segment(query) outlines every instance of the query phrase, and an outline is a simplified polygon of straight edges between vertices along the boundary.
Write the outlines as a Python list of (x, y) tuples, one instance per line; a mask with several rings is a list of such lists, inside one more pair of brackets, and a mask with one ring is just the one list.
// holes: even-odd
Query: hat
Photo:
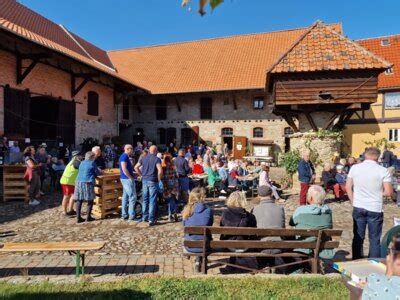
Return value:
[(72, 157), (76, 156), (80, 154), (80, 151), (76, 150), (75, 150), (73, 151), (72, 152)]
[(258, 194), (260, 197), (264, 197), (269, 196), (272, 194), (272, 189), (268, 186), (266, 185), (262, 185), (258, 187)]

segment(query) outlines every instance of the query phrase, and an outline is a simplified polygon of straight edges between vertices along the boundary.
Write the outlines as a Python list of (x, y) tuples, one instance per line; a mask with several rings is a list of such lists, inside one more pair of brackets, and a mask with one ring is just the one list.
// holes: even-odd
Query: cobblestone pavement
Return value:
[[(14, 202), (0, 203), (0, 243), (7, 242), (74, 241), (106, 241), (106, 247), (100, 251), (87, 254), (86, 271), (93, 279), (98, 281), (136, 274), (157, 274), (180, 275), (189, 276), (193, 274), (192, 263), (181, 256), (182, 250), (182, 235), (183, 229), (181, 223), (173, 223), (167, 222), (166, 218), (161, 218), (159, 225), (154, 227), (148, 227), (141, 223), (120, 221), (118, 217), (95, 221), (90, 223), (76, 224), (74, 218), (63, 217), (60, 205), (60, 194), (53, 197), (47, 197), (40, 206), (33, 208), (25, 206), (22, 202)], [(0, 279), (15, 281), (51, 279), (56, 281), (61, 280), (74, 280), (74, 259), (66, 253), (40, 253), (0, 254)], [(335, 203), (328, 203), (333, 211), (334, 229), (344, 229), (339, 249), (342, 256), (347, 255), (350, 259), (352, 232), (352, 226), (351, 207), (349, 202)], [(384, 233), (393, 225), (393, 217), (400, 217), (400, 209), (392, 203), (385, 203), (385, 210)], [(298, 194), (288, 194), (288, 201), (284, 204), (287, 224), (297, 204)], [(215, 225), (218, 225), (218, 216), (224, 205), (224, 200), (210, 199), (209, 203), (216, 211)], [(210, 274), (219, 274), (219, 268), (211, 268)], [(249, 202), (249, 209), (257, 203), (256, 198)], [(161, 208), (159, 213), (164, 214), (165, 209)], [(364, 251), (368, 252), (366, 243)]]

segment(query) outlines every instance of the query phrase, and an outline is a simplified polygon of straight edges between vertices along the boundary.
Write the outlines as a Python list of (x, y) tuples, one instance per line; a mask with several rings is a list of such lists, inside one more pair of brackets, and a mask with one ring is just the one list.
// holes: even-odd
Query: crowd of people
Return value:
[[(95, 177), (103, 173), (105, 168), (119, 167), (121, 181), (123, 189), (121, 219), (128, 221), (148, 222), (149, 226), (156, 226), (159, 215), (159, 201), (167, 203), (168, 220), (177, 223), (179, 210), (183, 207), (181, 214), (184, 226), (211, 226), (214, 222), (214, 211), (205, 202), (207, 191), (215, 190), (222, 199), (226, 199), (226, 207), (222, 212), (219, 225), (233, 227), (286, 228), (285, 214), (279, 189), (275, 183), (271, 181), (268, 166), (264, 164), (234, 159), (222, 152), (201, 144), (178, 149), (172, 143), (164, 153), (158, 152), (157, 146), (148, 142), (125, 146), (122, 153), (118, 158), (116, 153), (105, 147), (104, 153), (98, 145), (86, 153), (72, 150), (69, 162), (62, 167), (64, 159), (52, 160), (40, 146), (37, 152), (34, 147), (27, 147), (24, 152), (25, 162), (27, 167), (26, 178), (30, 183), (29, 194), (34, 206), (42, 192), (40, 188), (43, 164), (50, 164), (53, 170), (57, 172), (62, 171), (60, 182), (64, 197), (62, 203), (64, 213), (68, 216), (76, 216), (78, 223), (85, 222), (81, 214), (82, 202), (87, 202), (87, 222), (92, 221), (91, 211), (93, 206)], [(393, 195), (394, 169), (390, 162), (382, 161), (385, 156), (377, 148), (368, 148), (359, 159), (351, 158), (338, 160), (335, 164), (325, 162), (320, 184), (318, 184), (314, 167), (310, 159), (310, 152), (304, 151), (298, 165), (298, 174), (301, 187), (299, 204), (288, 223), (292, 228), (313, 229), (333, 229), (332, 211), (325, 202), (326, 194), (332, 190), (336, 201), (349, 200), (353, 207), (353, 235), (352, 251), (353, 259), (364, 258), (363, 247), (366, 229), (368, 226), (369, 250), (368, 257), (380, 257), (383, 250), (389, 249), (388, 259), (392, 264), (392, 271), (398, 269), (399, 259), (394, 254), (399, 244), (387, 242), (392, 248), (381, 244), (383, 220), (383, 199)], [(285, 262), (286, 258), (279, 257), (265, 261), (256, 258), (243, 260), (235, 263), (251, 265), (280, 264)], [(257, 189), (260, 202), (251, 211), (247, 211), (246, 190)], [(321, 258), (332, 258), (335, 253), (331, 250), (324, 250), (319, 254)], [(139, 215), (136, 207), (139, 202), (137, 184), (141, 184), (141, 211)], [(250, 181), (242, 180), (242, 176), (257, 174), (257, 180)], [(221, 235), (221, 239), (245, 239), (246, 237)], [(186, 235), (185, 240), (202, 239), (201, 235)], [(201, 175), (207, 177), (207, 184), (203, 185), (197, 180)], [(199, 269), (202, 262), (197, 258), (195, 266)], [(195, 252), (201, 249), (186, 249)], [(295, 251), (309, 251), (303, 248)], [(280, 251), (265, 249), (261, 251)]]

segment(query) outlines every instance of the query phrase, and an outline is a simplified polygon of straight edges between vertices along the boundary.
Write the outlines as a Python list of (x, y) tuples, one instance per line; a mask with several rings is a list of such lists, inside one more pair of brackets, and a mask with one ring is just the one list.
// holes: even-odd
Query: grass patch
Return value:
[(134, 278), (115, 282), (101, 283), (92, 283), (86, 282), (71, 284), (55, 284), (46, 282), (37, 284), (18, 284), (0, 283), (0, 299), (55, 299), (59, 300), (70, 299), (88, 299), (92, 300), (103, 299), (221, 299), (343, 299), (348, 298), (348, 292), (339, 279), (327, 278), (288, 278), (276, 279), (252, 277), (240, 278), (218, 278), (214, 277), (200, 278), (153, 277), (155, 278)]

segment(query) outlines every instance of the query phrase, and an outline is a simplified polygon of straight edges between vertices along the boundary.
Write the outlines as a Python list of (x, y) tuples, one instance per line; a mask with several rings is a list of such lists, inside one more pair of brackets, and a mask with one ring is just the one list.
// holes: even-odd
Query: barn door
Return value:
[(234, 158), (239, 159), (246, 155), (247, 143), (247, 137), (239, 136), (234, 136), (233, 141), (233, 154)]
[(58, 113), (57, 132), (57, 136), (61, 137), (64, 143), (71, 144), (75, 144), (75, 108), (75, 102), (71, 101), (62, 100), (58, 100), (59, 105), (58, 106)]
[(29, 137), (30, 100), (30, 96), (28, 90), (21, 90), (4, 87), (4, 132), (6, 136), (10, 139)]

